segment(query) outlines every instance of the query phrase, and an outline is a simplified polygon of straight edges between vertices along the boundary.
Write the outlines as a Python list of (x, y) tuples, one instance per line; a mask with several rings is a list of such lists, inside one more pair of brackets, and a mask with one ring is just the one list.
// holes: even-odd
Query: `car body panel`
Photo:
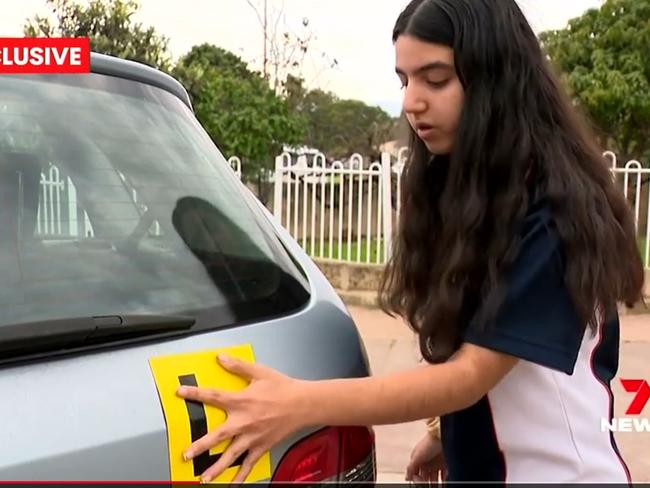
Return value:
[[(10, 441), (4, 443), (0, 460), (0, 479), (67, 480), (93, 480), (112, 479), (119, 473), (118, 479), (135, 480), (167, 480), (169, 475), (166, 424), (148, 359), (152, 357), (201, 351), (248, 343), (252, 345), (257, 362), (271, 366), (288, 375), (305, 379), (364, 376), (368, 373), (357, 330), (347, 314), (329, 302), (311, 303), (305, 310), (289, 317), (162, 342), (109, 349), (33, 363), (4, 367), (0, 372), (0, 388), (9, 393), (10, 400), (0, 403), (0, 417), (4, 419), (3, 438)], [(274, 469), (281, 454), (297, 437), (276, 448), (272, 459)]]

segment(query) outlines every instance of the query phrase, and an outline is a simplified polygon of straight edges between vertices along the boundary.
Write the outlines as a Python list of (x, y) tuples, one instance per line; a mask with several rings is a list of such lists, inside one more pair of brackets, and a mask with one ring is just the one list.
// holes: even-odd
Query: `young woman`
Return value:
[(618, 368), (619, 329), (617, 303), (635, 304), (641, 297), (643, 274), (630, 208), (614, 184), (608, 166), (554, 75), (536, 37), (514, 0), (413, 0), (399, 16), (393, 33), (397, 74), (403, 85), (403, 109), (411, 128), (410, 157), (405, 170), (402, 215), (394, 253), (387, 267), (381, 295), (385, 311), (402, 315), (418, 335), (425, 366), (385, 376), (312, 382), (293, 379), (265, 367), (222, 358), (222, 366), (251, 380), (250, 386), (238, 394), (182, 387), (179, 396), (220, 406), (229, 413), (226, 423), (189, 447), (185, 456), (192, 457), (226, 439), (234, 439), (225, 453), (203, 476), (212, 479), (248, 449), (249, 454), (235, 481), (242, 481), (261, 454), (299, 429), (321, 425), (379, 425), (440, 417), (441, 442), (426, 436), (417, 448), (408, 472), (410, 479), (425, 478), (428, 466), (445, 466), (448, 481), (627, 482), (630, 476), (610, 432), (602, 432), (601, 419), (611, 419), (613, 406), (610, 383)]

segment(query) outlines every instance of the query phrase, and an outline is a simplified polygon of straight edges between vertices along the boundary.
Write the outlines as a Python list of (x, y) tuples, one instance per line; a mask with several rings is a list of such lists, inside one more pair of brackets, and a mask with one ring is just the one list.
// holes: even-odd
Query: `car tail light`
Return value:
[(376, 468), (373, 429), (365, 427), (329, 427), (319, 431), (300, 441), (287, 452), (279, 464), (272, 479), (273, 482), (304, 482), (337, 481), (347, 482), (376, 480)]

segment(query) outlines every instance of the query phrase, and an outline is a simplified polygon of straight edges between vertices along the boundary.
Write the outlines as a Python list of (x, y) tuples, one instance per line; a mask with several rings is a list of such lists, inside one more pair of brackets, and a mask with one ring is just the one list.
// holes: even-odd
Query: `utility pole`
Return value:
[(268, 0), (263, 0), (263, 16), (262, 16), (256, 2), (252, 0), (245, 0), (246, 2), (256, 14), (258, 20), (263, 28), (263, 75), (265, 79), (268, 79), (268, 67), (267, 69), (268, 61)]
[(264, 0), (264, 15), (263, 28), (264, 46), (263, 65), (263, 69), (264, 77), (266, 80), (268, 75), (267, 70), (267, 64), (268, 60), (267, 53), (267, 39), (268, 17), (268, 4), (267, 0)]

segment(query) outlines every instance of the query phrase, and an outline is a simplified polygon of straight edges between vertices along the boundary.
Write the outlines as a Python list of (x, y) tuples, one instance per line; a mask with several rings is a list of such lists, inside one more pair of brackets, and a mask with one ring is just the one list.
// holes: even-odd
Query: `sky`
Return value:
[[(408, 0), (267, 0), (269, 24), (277, 26), (278, 35), (287, 30), (295, 35), (310, 35), (309, 50), (303, 61), (302, 74), (310, 88), (318, 87), (335, 93), (338, 97), (362, 100), (371, 105), (378, 105), (395, 117), (399, 114), (401, 93), (399, 82), (394, 72), (394, 52), (391, 40), (392, 27), (396, 18)], [(261, 15), (264, 0), (139, 0), (140, 9), (136, 19), (145, 26), (153, 26), (157, 32), (170, 38), (169, 47), (174, 60), (185, 53), (194, 45), (206, 42), (220, 46), (233, 52), (249, 63), (252, 68), (261, 70), (263, 55), (263, 30), (253, 4)], [(564, 27), (569, 19), (580, 15), (589, 8), (598, 8), (604, 0), (517, 0), (536, 32)], [(21, 36), (24, 21), (36, 14), (49, 15), (46, 0), (0, 0), (0, 36)], [(303, 27), (303, 19), (309, 19), (308, 27)]]

